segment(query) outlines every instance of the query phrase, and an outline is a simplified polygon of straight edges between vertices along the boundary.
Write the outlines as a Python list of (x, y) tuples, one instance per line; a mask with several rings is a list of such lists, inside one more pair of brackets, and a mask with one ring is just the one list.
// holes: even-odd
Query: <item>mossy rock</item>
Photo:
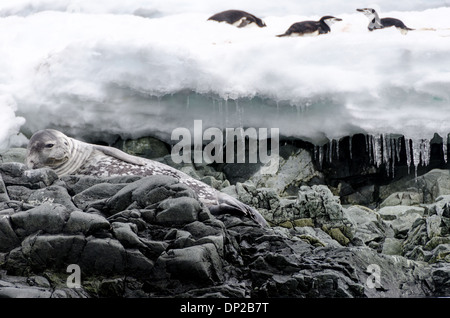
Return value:
[(295, 227), (314, 227), (314, 221), (310, 218), (300, 218), (302, 219), (297, 219), (293, 221), (294, 228)]

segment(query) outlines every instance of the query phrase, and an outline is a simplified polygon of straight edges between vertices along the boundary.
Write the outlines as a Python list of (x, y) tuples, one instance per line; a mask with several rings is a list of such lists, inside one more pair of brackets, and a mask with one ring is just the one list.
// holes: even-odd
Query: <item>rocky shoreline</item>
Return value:
[[(134, 146), (123, 142), (122, 148), (133, 154), (154, 157), (183, 171), (196, 178), (257, 208), (273, 227), (262, 229), (248, 218), (234, 215), (213, 215), (198, 200), (189, 188), (166, 176), (143, 177), (135, 176), (99, 178), (84, 176), (66, 176), (59, 179), (51, 169), (26, 170), (23, 164), (24, 148), (11, 149), (0, 154), (0, 296), (13, 297), (272, 297), (450, 297), (450, 172), (446, 169), (432, 169), (416, 178), (399, 175), (389, 183), (363, 184), (357, 189), (350, 168), (345, 171), (339, 182), (330, 182), (330, 162), (319, 170), (312, 150), (293, 143), (283, 145), (280, 150), (280, 168), (277, 175), (260, 175), (256, 166), (231, 164), (219, 166), (187, 164), (177, 165), (171, 162), (167, 149), (161, 143), (157, 153), (142, 154), (141, 141), (133, 141)], [(68, 288), (69, 264), (78, 265), (81, 270), (81, 288)], [(374, 169), (368, 165), (357, 168), (361, 179)]]

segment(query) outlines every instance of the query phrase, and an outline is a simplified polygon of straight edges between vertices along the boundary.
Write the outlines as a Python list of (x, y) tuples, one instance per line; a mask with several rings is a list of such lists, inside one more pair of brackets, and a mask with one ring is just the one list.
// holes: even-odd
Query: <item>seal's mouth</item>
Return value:
[(66, 156), (65, 156), (61, 158), (57, 158), (49, 157), (46, 162), (46, 166), (48, 166), (52, 168), (57, 168), (61, 166), (61, 165), (65, 163), (70, 159)]

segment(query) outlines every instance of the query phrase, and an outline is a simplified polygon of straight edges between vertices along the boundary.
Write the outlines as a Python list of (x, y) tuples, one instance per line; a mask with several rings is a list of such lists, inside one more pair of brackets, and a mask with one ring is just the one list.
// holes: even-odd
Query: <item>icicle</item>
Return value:
[(369, 153), (369, 136), (368, 134), (366, 135), (365, 136), (366, 150), (367, 153)]
[(314, 154), (313, 156), (314, 160), (318, 161), (318, 147), (320, 146), (314, 146)]
[(373, 148), (373, 137), (371, 134), (368, 139), (367, 146), (367, 150), (369, 154), (369, 161), (372, 165), (374, 163)]
[(448, 140), (448, 135), (446, 139), (443, 138), (443, 154), (445, 163), (447, 163), (447, 156)]
[(329, 143), (328, 155), (328, 159), (329, 163), (332, 163), (333, 147), (333, 139), (331, 139)]
[(388, 163), (389, 167), (388, 166), (389, 170), (393, 170), (394, 168), (395, 154), (393, 150), (393, 140), (392, 136), (389, 136), (388, 143), (388, 155), (389, 159)]
[(402, 144), (401, 139), (402, 141), (401, 137), (400, 137), (396, 139), (396, 151), (397, 161), (400, 162), (400, 155)]
[(323, 146), (318, 146), (319, 148), (319, 161), (320, 169), (322, 169), (323, 165)]
[(412, 160), (414, 165), (415, 171), (415, 178), (417, 178), (417, 172), (418, 166), (420, 162), (421, 148), (421, 144), (420, 142), (416, 140), (412, 140), (412, 148), (413, 156)]
[(390, 165), (390, 149), (389, 142), (388, 138), (386, 134), (383, 134), (383, 161), (385, 164), (387, 174), (389, 177)]
[(421, 151), (422, 165), (427, 166), (429, 165), (430, 159), (430, 143), (428, 139), (423, 139), (421, 142)]
[(381, 165), (382, 161), (382, 150), (381, 139), (381, 135), (376, 137), (375, 138), (375, 148), (374, 152), (375, 156), (374, 155), (376, 167), (377, 166), (378, 167)]
[(337, 160), (341, 159), (340, 158), (339, 149), (339, 140), (336, 140), (336, 150)]
[(349, 136), (349, 152), (350, 158), (352, 161), (352, 136)]
[(406, 158), (408, 170), (408, 175), (410, 171), (411, 159), (411, 154), (410, 143), (410, 139), (407, 139), (405, 136), (405, 142)]
[(382, 148), (383, 162), (387, 165), (389, 161), (388, 154), (387, 138), (385, 134), (382, 134)]

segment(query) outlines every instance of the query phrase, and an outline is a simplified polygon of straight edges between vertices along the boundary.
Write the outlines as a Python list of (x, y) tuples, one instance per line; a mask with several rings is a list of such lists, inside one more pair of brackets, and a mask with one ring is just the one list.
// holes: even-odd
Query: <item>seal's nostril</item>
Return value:
[(35, 162), (32, 160), (28, 160), (27, 165), (30, 169), (34, 169), (35, 167)]

